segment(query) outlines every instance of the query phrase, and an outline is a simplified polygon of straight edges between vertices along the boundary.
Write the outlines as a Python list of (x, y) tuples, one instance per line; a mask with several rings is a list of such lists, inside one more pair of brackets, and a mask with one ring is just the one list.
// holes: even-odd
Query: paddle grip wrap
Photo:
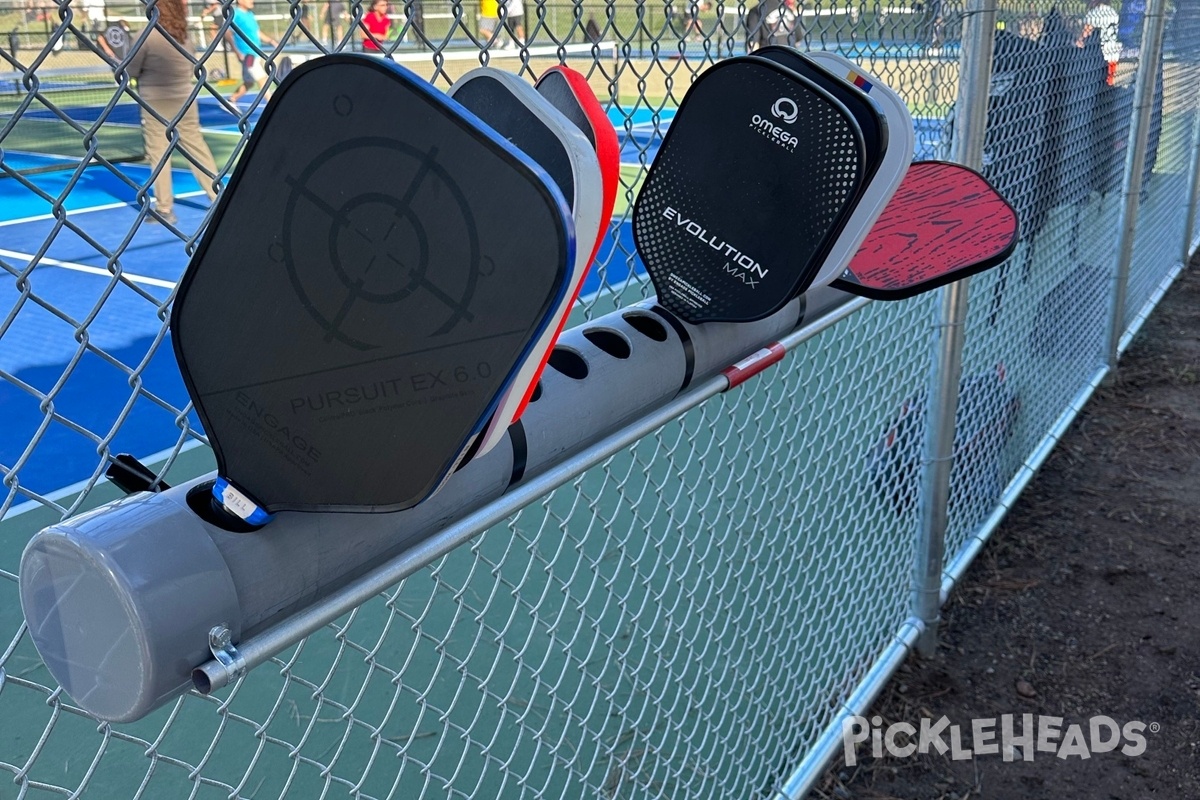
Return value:
[(729, 383), (726, 391), (734, 388), (773, 365), (781, 361), (786, 354), (786, 350), (782, 344), (777, 342), (759, 350), (736, 363), (722, 370), (722, 374), (726, 377)]
[(214, 498), (228, 511), (251, 525), (265, 525), (273, 519), (273, 515), (264, 510), (243, 492), (232, 485), (224, 478), (217, 477), (212, 490)]

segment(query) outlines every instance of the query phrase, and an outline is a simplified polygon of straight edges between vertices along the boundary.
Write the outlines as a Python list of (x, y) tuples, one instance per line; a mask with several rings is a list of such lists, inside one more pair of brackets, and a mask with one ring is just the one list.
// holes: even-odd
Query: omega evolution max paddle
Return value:
[(298, 66), (283, 83), (253, 133), (178, 290), (171, 320), (173, 344), (188, 391), (214, 447), (221, 479), (213, 490), (224, 509), (252, 526), (280, 510), (390, 511), (411, 507), (434, 492), (480, 433), (567, 295), (575, 262), (574, 226), (564, 197), (544, 169), (457, 103), (394, 63), (353, 55), (333, 55)]
[(820, 271), (824, 255), (845, 224), (862, 189), (869, 160), (861, 127), (845, 105), (811, 80), (773, 61), (752, 56), (720, 62), (704, 72), (685, 95), (636, 201), (633, 221), (635, 242), (658, 293), (658, 302), (689, 323), (754, 321), (770, 315), (807, 288)]

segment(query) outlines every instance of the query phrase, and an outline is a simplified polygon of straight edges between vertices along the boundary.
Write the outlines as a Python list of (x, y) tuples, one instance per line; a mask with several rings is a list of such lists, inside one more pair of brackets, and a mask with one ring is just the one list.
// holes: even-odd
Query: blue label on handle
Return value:
[(273, 515), (269, 514), (243, 493), (231, 484), (227, 479), (217, 478), (213, 487), (213, 495), (222, 505), (227, 510), (252, 525), (265, 525), (273, 519)]

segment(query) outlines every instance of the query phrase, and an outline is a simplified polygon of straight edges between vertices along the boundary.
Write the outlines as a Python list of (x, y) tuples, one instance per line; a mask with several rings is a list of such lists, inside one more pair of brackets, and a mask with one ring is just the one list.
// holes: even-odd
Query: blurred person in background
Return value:
[(1108, 65), (1106, 83), (1110, 86), (1114, 85), (1117, 65), (1121, 55), (1122, 47), (1118, 38), (1119, 14), (1104, 0), (1089, 0), (1088, 10), (1084, 17), (1084, 24), (1075, 46), (1082, 48), (1089, 37), (1094, 33), (1098, 33), (1103, 56)]
[[(411, 0), (405, 9), (408, 16), (408, 21), (412, 32), (416, 34), (419, 42), (423, 45), (425, 44), (425, 24), (423, 6), (422, 0)], [(406, 34), (405, 39), (409, 39)]]
[(105, 4), (105, 0), (83, 0), (83, 5), (88, 21), (88, 32), (94, 34), (101, 32), (107, 27), (107, 13)]
[(700, 15), (708, 10), (708, 5), (706, 0), (690, 0), (688, 7), (688, 16), (686, 28), (684, 35), (688, 40), (698, 42), (703, 41), (705, 37), (702, 25), (701, 26)]
[(369, 11), (363, 16), (361, 24), (362, 28), (366, 34), (362, 40), (362, 50), (379, 52), (389, 34), (392, 22), (388, 14), (389, 6), (388, 0), (374, 0)]
[(261, 34), (259, 24), (254, 14), (254, 0), (237, 0), (237, 7), (233, 12), (229, 35), (242, 63), (242, 82), (229, 99), (235, 106), (240, 98), (262, 81), (267, 99), (267, 76), (260, 62), (259, 52), (266, 47), (274, 47), (278, 44), (273, 40)]
[(525, 13), (523, 0), (500, 0), (500, 4), (507, 10), (504, 19), (504, 27), (511, 38), (511, 42), (505, 49), (516, 49), (525, 43), (524, 19)]
[(322, 26), (331, 44), (336, 44), (342, 37), (342, 20), (345, 14), (345, 2), (330, 2), (325, 4), (324, 11), (321, 17), (322, 21)]
[(187, 29), (187, 18), (183, 0), (157, 0), (158, 20), (143, 43), (133, 52), (128, 67), (129, 76), (136, 80), (138, 95), (146, 105), (140, 112), (147, 158), (152, 168), (166, 160), (153, 185), (158, 218), (150, 216), (148, 221), (176, 224), (170, 157), (172, 135), (178, 135), (178, 146), (186, 155), (190, 169), (211, 201), (215, 201), (217, 194), (213, 185), (217, 174), (215, 160), (201, 133), (196, 103), (189, 101), (195, 82)]
[(805, 34), (800, 24), (796, 0), (763, 0), (749, 10), (746, 17), (747, 39), (747, 49), (751, 52), (767, 45), (794, 45), (803, 40)]
[(492, 39), (498, 27), (499, 8), (497, 0), (480, 0), (478, 20), (478, 38), (480, 43), (485, 45)]
[[(211, 23), (208, 30), (209, 40), (211, 41), (221, 38), (221, 25), (224, 19), (223, 12), (223, 4), (222, 0), (214, 0), (205, 4), (199, 13), (202, 19), (206, 17), (211, 18)], [(225, 43), (223, 40), (220, 45), (220, 50), (225, 51)]]

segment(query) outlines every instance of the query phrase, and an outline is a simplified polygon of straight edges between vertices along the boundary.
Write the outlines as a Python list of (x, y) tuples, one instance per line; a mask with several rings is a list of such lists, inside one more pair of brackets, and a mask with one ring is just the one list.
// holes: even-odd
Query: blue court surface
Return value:
[[(173, 445), (181, 435), (173, 414), (158, 401), (182, 409), (188, 401), (167, 340), (154, 347), (165, 336), (166, 302), (188, 259), (181, 241), (161, 225), (140, 225), (116, 262), (129, 284), (112, 278), (107, 256), (122, 245), (137, 216), (136, 190), (103, 167), (89, 167), (64, 199), (69, 221), (63, 225), (49, 213), (49, 204), (13, 179), (0, 179), (0, 268), (8, 273), (0, 283), (0, 416), (5, 421), (0, 436), (0, 462), (11, 469), (20, 463), (20, 484), (41, 494), (92, 476), (103, 442), (111, 451), (146, 455)], [(207, 200), (189, 173), (175, 172), (176, 195), (175, 211), (184, 230), (196, 230), (207, 211)], [(29, 180), (49, 195), (60, 196), (71, 170), (29, 176)], [(135, 184), (148, 180), (149, 168), (128, 165), (123, 171)], [(35, 270), (26, 273), (35, 255), (45, 246)], [(38, 449), (26, 454), (24, 448), (39, 437)], [(128, 414), (129, 424), (117, 424)]]
[[(189, 403), (174, 357), (168, 332), (168, 301), (190, 258), (182, 241), (163, 226), (144, 222), (131, 234), (150, 169), (137, 165), (121, 165), (118, 175), (103, 166), (73, 166), (26, 176), (37, 192), (12, 178), (0, 178), (0, 298), (0, 464), (19, 469), (21, 486), (43, 494), (91, 477), (106, 446), (109, 453), (128, 452), (140, 457), (172, 447), (181, 439), (181, 422), (168, 407), (183, 408)], [(610, 112), (622, 140), (622, 163), (629, 165), (649, 164), (675, 110), (637, 108)], [(586, 297), (623, 284), (644, 268), (634, 254), (631, 224), (614, 224), (595, 262), (605, 268), (591, 270), (580, 293)], [(209, 203), (189, 172), (175, 169), (176, 212), (180, 229), (191, 234), (203, 224)], [(918, 158), (929, 158), (940, 132), (939, 120), (918, 121)], [(42, 166), (48, 156), (4, 152), (3, 161), (15, 169)], [(201, 119), (237, 130), (233, 117), (205, 102)], [(65, 221), (56, 220), (47, 196), (71, 212)], [(119, 270), (124, 280), (114, 279), (113, 270)], [(194, 414), (189, 424), (200, 428)]]

